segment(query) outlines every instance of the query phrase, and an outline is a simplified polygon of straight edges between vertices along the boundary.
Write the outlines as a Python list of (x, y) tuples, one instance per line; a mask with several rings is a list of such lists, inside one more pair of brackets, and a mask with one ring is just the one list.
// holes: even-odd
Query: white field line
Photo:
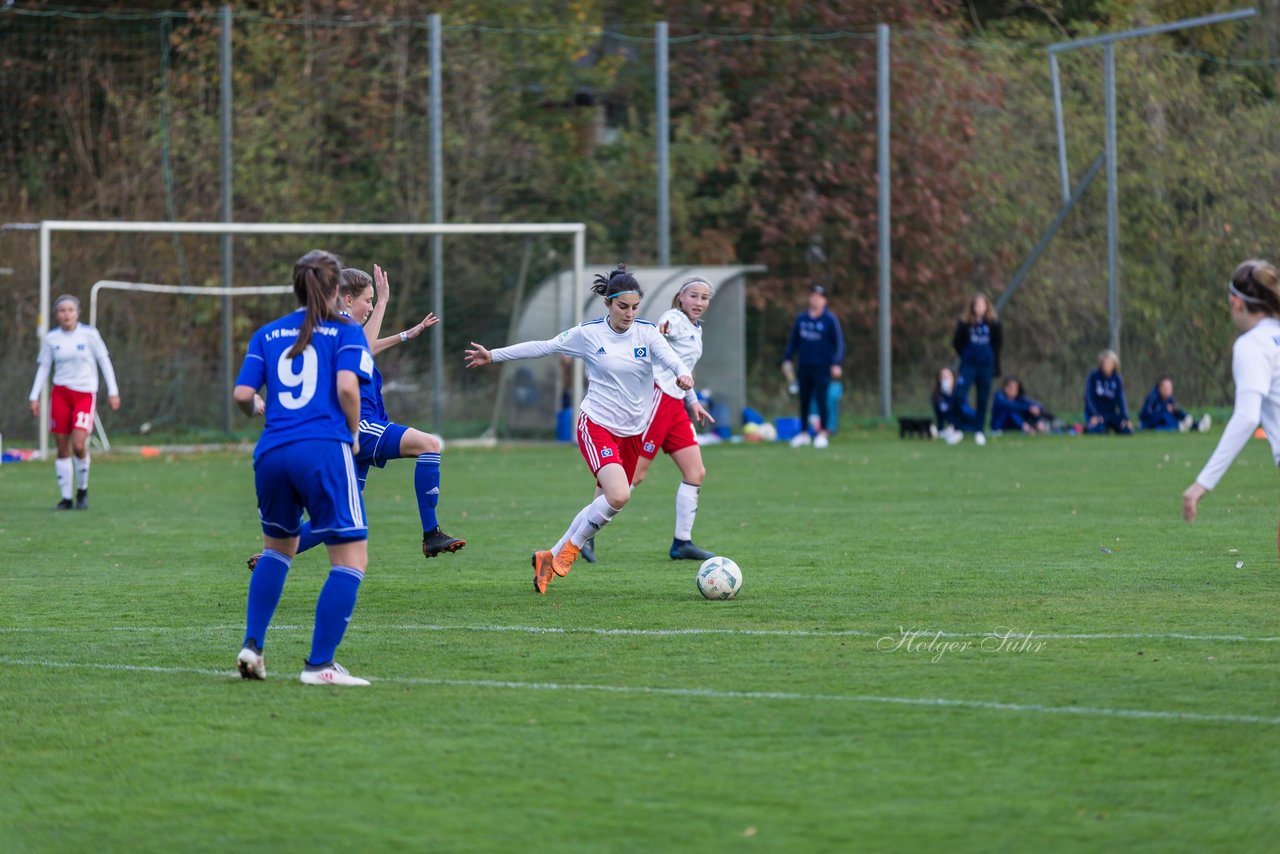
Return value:
[[(1165, 640), (1201, 642), (1261, 643), (1280, 642), (1280, 636), (1253, 636), (1222, 634), (1205, 635), (1179, 632), (1151, 633), (1059, 633), (1013, 632), (1002, 628), (986, 631), (943, 631), (903, 628), (888, 631), (708, 628), (650, 628), (560, 627), (515, 625), (376, 624), (363, 624), (356, 621), (350, 629), (357, 632), (395, 631), (404, 632), (458, 632), (657, 637), (709, 636), (824, 638), (856, 637), (873, 638), (900, 638), (904, 631), (917, 633), (919, 638), (983, 638), (995, 636), (1015, 640)], [(214, 633), (243, 630), (242, 623), (204, 626), (0, 627), (0, 634), (72, 634), (98, 632), (175, 633), (181, 634)], [(273, 625), (269, 628), (274, 631), (311, 631), (310, 625)]]
[[(809, 703), (852, 703), (964, 709), (999, 712), (1214, 723), (1280, 725), (1280, 718), (1248, 715), (1076, 706), (1054, 706), (943, 698), (926, 698), (865, 695), (816, 694), (770, 691), (724, 691), (712, 689), (493, 680), (479, 680), (409, 677), (368, 677), (371, 681), (416, 686), (486, 688), (503, 690), (589, 692), (625, 695), (642, 695), (725, 700), (787, 701)], [(57, 669), (166, 674), (186, 674), (232, 678), (238, 675), (235, 671), (210, 669), (6, 658), (0, 657), (0, 665)]]

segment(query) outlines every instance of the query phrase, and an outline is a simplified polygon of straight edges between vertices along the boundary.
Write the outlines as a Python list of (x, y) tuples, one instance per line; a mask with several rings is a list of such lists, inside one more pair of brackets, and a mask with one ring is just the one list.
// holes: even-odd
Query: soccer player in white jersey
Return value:
[[(106, 380), (109, 406), (117, 411), (121, 404), (115, 373), (105, 345), (98, 331), (93, 327), (79, 323), (80, 303), (75, 296), (61, 295), (54, 303), (53, 312), (59, 326), (45, 334), (38, 358), (38, 369), (29, 397), (32, 416), (39, 416), (41, 391), (52, 370), (53, 382), (50, 398), (50, 430), (56, 441), (55, 471), (61, 496), (54, 510), (87, 509), (90, 460), (87, 438), (94, 425), (99, 368)], [(71, 501), (74, 484), (76, 501)]]
[(465, 351), (467, 368), (475, 368), (494, 363), (560, 353), (584, 359), (589, 383), (577, 427), (579, 448), (597, 484), (596, 497), (578, 513), (554, 549), (533, 552), (534, 589), (542, 595), (553, 577), (567, 575), (583, 544), (619, 513), (629, 499), (643, 433), (655, 404), (653, 382), (655, 364), (673, 373), (677, 387), (685, 391), (693, 387), (692, 376), (653, 323), (636, 318), (643, 292), (635, 278), (621, 265), (608, 276), (597, 276), (592, 291), (603, 297), (608, 314), (565, 331), (548, 341), (532, 341), (491, 350), (475, 342)]
[(1248, 260), (1237, 266), (1228, 284), (1228, 300), (1233, 324), (1241, 331), (1232, 348), (1232, 368), (1235, 387), (1235, 397), (1233, 413), (1213, 454), (1195, 480), (1183, 493), (1183, 516), (1189, 523), (1195, 520), (1200, 499), (1215, 487), (1233, 460), (1244, 447), (1260, 422), (1268, 437), (1275, 460), (1280, 465), (1280, 314), (1280, 276), (1274, 266), (1264, 261)]
[[(675, 504), (675, 531), (669, 554), (672, 560), (705, 560), (716, 556), (692, 543), (692, 529), (697, 511), (699, 494), (706, 474), (691, 415), (701, 423), (714, 420), (699, 402), (693, 390), (681, 390), (676, 383), (676, 377), (669, 370), (654, 364), (654, 411), (641, 440), (640, 457), (632, 481), (633, 488), (641, 483), (659, 450), (666, 452), (679, 468), (682, 480), (677, 489)], [(701, 277), (694, 277), (683, 283), (672, 301), (672, 307), (659, 318), (657, 326), (682, 362), (692, 371), (703, 352), (703, 331), (701, 319), (709, 305), (712, 294), (711, 284)], [(594, 541), (590, 545), (594, 559)]]

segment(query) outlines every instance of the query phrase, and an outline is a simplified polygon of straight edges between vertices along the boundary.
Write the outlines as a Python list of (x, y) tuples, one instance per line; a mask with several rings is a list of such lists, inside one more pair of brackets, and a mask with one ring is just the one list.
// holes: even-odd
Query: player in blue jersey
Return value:
[[(788, 380), (797, 383), (802, 430), (790, 441), (793, 448), (811, 444), (816, 448), (826, 448), (829, 443), (830, 414), (828, 407), (830, 381), (841, 379), (845, 345), (840, 320), (827, 308), (828, 302), (825, 287), (815, 284), (810, 289), (807, 309), (796, 317), (783, 355), (782, 370)], [(808, 428), (810, 412), (816, 402), (820, 424), (815, 435), (811, 436)]]
[[(457, 551), (466, 545), (466, 540), (449, 536), (440, 529), (436, 514), (440, 492), (440, 468), (443, 443), (439, 437), (389, 421), (382, 395), (382, 377), (375, 364), (372, 382), (361, 385), (359, 451), (356, 455), (357, 475), (362, 492), (371, 466), (384, 467), (389, 460), (413, 458), (417, 462), (414, 475), (415, 491), (423, 533), (422, 552), (426, 558)], [(395, 345), (409, 341), (440, 321), (432, 312), (411, 328), (390, 336), (379, 337), (389, 297), (389, 282), (384, 271), (375, 264), (374, 275), (352, 268), (342, 269), (338, 303), (344, 313), (362, 325), (371, 351), (375, 356)], [(322, 541), (307, 522), (302, 527), (298, 553), (303, 553)], [(255, 555), (246, 561), (252, 571), (260, 555)]]
[(974, 434), (975, 442), (980, 445), (985, 444), (985, 431), (993, 377), (1000, 373), (1000, 355), (1002, 347), (1002, 327), (994, 308), (983, 293), (972, 295), (958, 321), (953, 336), (953, 347), (960, 359), (960, 371), (957, 383), (957, 394), (961, 401), (967, 401), (970, 387), (975, 389), (974, 410), (977, 416), (977, 428)]
[(293, 290), (302, 308), (260, 328), (252, 337), (233, 392), (236, 405), (248, 415), (264, 414), (266, 423), (254, 453), (254, 474), (264, 546), (249, 586), (244, 643), (236, 662), (243, 679), (265, 679), (264, 636), (279, 601), (298, 544), (304, 510), (310, 516), (312, 529), (328, 547), (331, 570), (317, 600), (311, 653), (299, 678), (305, 685), (368, 685), (368, 681), (352, 676), (333, 659), (354, 609), (359, 586), (367, 568), (367, 529), (353, 455), (358, 452), (360, 385), (373, 379), (374, 363), (361, 327), (338, 314), (337, 295), (341, 266), (338, 258), (327, 252), (315, 249), (299, 259), (294, 268)]
[(1098, 367), (1090, 373), (1086, 379), (1084, 396), (1086, 425), (1086, 432), (1094, 434), (1105, 434), (1110, 430), (1122, 435), (1131, 435), (1134, 431), (1128, 413), (1123, 381), (1119, 371), (1119, 359), (1115, 351), (1105, 350), (1098, 355)]
[(627, 504), (645, 430), (660, 393), (654, 386), (655, 365), (670, 371), (679, 390), (693, 388), (692, 375), (653, 323), (636, 318), (643, 293), (636, 279), (621, 266), (606, 276), (597, 276), (592, 290), (603, 298), (608, 314), (567, 330), (547, 341), (531, 341), (492, 350), (474, 342), (464, 353), (469, 369), (516, 359), (532, 358), (559, 353), (583, 359), (589, 382), (577, 426), (579, 448), (596, 482), (596, 497), (580, 510), (558, 543), (550, 550), (536, 550), (532, 557), (535, 590), (542, 595), (554, 576), (566, 576), (585, 542), (613, 519)]

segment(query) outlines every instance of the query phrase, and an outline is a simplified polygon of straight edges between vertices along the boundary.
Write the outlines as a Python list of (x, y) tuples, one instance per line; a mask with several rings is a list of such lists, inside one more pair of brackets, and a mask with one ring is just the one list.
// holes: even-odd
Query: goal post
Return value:
[[(37, 316), (37, 340), (42, 341), (49, 328), (52, 274), (52, 240), (55, 233), (68, 232), (126, 234), (148, 234), (306, 236), (419, 236), (484, 235), (570, 236), (573, 242), (573, 280), (578, 293), (585, 293), (586, 227), (585, 223), (471, 223), (467, 224), (373, 223), (262, 223), (113, 221), (88, 220), (46, 220), (39, 223), (39, 310)], [(49, 449), (49, 399), (47, 383), (40, 393), (39, 445), (41, 458), (47, 458)], [(212, 295), (248, 294), (247, 288), (193, 287), (194, 292)], [(583, 392), (582, 370), (573, 371), (573, 400), (580, 400)], [(577, 300), (574, 322), (579, 324), (583, 318), (582, 300)], [(187, 287), (154, 285), (154, 288)]]

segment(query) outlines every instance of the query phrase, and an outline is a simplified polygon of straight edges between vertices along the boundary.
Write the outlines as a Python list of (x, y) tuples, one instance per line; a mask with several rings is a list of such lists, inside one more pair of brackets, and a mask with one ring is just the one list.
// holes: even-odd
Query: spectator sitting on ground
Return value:
[(1169, 375), (1164, 375), (1156, 383), (1147, 397), (1140, 412), (1140, 423), (1143, 429), (1162, 431), (1172, 431), (1187, 432), (1193, 429), (1204, 432), (1210, 428), (1212, 419), (1207, 413), (1197, 422), (1193, 415), (1183, 410), (1178, 406), (1174, 397), (1173, 381)]
[(991, 426), (993, 431), (1021, 432), (1032, 435), (1049, 431), (1052, 416), (1044, 411), (1040, 403), (1026, 396), (1019, 378), (1013, 374), (1004, 378), (1001, 388), (995, 394), (992, 409)]
[(980, 435), (977, 413), (961, 395), (957, 387), (956, 377), (950, 368), (944, 367), (937, 372), (931, 398), (938, 435), (949, 444), (955, 444), (962, 440), (964, 432)]
[(1086, 432), (1094, 434), (1105, 434), (1110, 430), (1122, 435), (1131, 435), (1134, 431), (1128, 414), (1123, 381), (1119, 372), (1119, 357), (1113, 350), (1104, 350), (1098, 354), (1098, 367), (1090, 372), (1086, 380), (1084, 394)]

